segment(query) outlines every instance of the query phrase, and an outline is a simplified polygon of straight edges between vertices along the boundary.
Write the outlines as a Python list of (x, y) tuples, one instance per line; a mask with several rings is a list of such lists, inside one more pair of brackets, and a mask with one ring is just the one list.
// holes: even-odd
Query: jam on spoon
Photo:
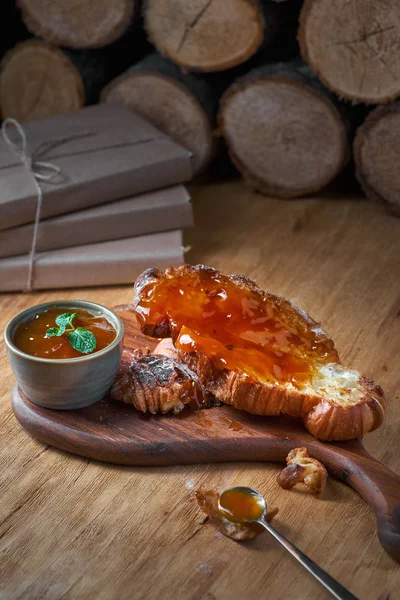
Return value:
[(299, 562), (338, 600), (357, 600), (357, 598), (327, 573), (323, 570), (282, 535), (269, 523), (265, 519), (265, 515), (267, 510), (267, 506), (264, 497), (254, 489), (246, 487), (235, 487), (227, 490), (222, 493), (219, 498), (219, 510), (228, 520), (239, 523), (257, 523), (261, 525), (278, 541), (282, 544), (295, 559)]

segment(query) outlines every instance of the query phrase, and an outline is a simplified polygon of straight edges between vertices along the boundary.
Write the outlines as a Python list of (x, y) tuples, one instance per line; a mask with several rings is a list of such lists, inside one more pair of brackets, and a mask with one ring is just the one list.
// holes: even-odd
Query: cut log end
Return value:
[(300, 16), (299, 41), (302, 56), (325, 85), (341, 97), (356, 103), (385, 103), (391, 101), (400, 94), (400, 63), (398, 59), (398, 50), (400, 42), (400, 2), (395, 0), (312, 0), (305, 0)]
[(118, 101), (138, 113), (181, 145), (192, 152), (192, 170), (196, 174), (204, 170), (214, 156), (215, 148), (215, 140), (212, 133), (215, 118), (216, 102), (211, 89), (205, 82), (198, 80), (195, 76), (182, 74), (179, 68), (157, 55), (150, 55), (131, 69), (114, 80), (102, 91), (101, 100), (108, 102)]
[(363, 125), (358, 129), (354, 141), (354, 156), (357, 178), (368, 198), (377, 201), (384, 202), (393, 213), (400, 216), (400, 174), (399, 167), (400, 145), (400, 101), (392, 104), (378, 107), (370, 113)]
[(346, 128), (336, 107), (324, 96), (305, 84), (286, 76), (273, 75), (264, 77), (249, 77), (233, 85), (226, 93), (222, 100), (219, 120), (223, 135), (227, 142), (232, 160), (252, 187), (265, 194), (285, 198), (294, 198), (320, 190), (333, 180), (345, 165), (348, 159), (348, 142)]
[(276, 23), (273, 13), (263, 15), (256, 0), (201, 0), (165, 0), (161, 3), (157, 0), (147, 0), (145, 15), (145, 26), (150, 39), (162, 54), (185, 69), (209, 72), (225, 70), (242, 63), (253, 55), (267, 38), (275, 35)]
[(118, 101), (122, 103), (148, 120), (155, 126), (193, 153), (192, 166), (195, 173), (203, 170), (210, 160), (213, 152), (212, 132), (209, 124), (201, 107), (182, 85), (169, 79), (162, 75), (148, 72), (150, 73), (130, 73), (123, 75), (107, 87), (102, 96), (106, 102)]
[(94, 2), (90, 0), (80, 0), (72, 4), (64, 0), (18, 0), (23, 20), (26, 26), (33, 34), (42, 38), (49, 42), (59, 45), (77, 49), (102, 47), (111, 43), (120, 37), (129, 26), (135, 13), (136, 0), (98, 0)]
[(78, 71), (62, 51), (44, 42), (34, 40), (20, 43), (4, 57), (0, 79), (0, 111), (3, 118), (12, 117), (21, 122), (49, 117), (56, 114), (76, 110), (83, 106), (85, 101), (85, 95), (83, 81)]

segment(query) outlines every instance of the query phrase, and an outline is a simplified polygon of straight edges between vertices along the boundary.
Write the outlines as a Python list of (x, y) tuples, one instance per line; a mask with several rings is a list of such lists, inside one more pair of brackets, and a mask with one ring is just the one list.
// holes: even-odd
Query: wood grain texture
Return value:
[(345, 112), (339, 105), (334, 95), (327, 91), (303, 61), (295, 60), (289, 62), (267, 63), (253, 69), (243, 77), (236, 80), (222, 96), (218, 117), (219, 126), (228, 146), (231, 159), (251, 187), (267, 195), (288, 198), (303, 196), (323, 189), (342, 171), (350, 157), (349, 138), (349, 126)]
[[(397, 565), (381, 548), (376, 533), (374, 515), (354, 490), (330, 477), (325, 498), (320, 500), (301, 490), (284, 491), (275, 484), (280, 464), (239, 463), (160, 467), (119, 467), (76, 457), (35, 442), (17, 423), (10, 408), (10, 394), (14, 381), (1, 340), (0, 347), (0, 424), (1, 432), (0, 461), (0, 595), (8, 599), (158, 599), (232, 600), (241, 598), (285, 600), (289, 598), (315, 600), (330, 597), (266, 535), (241, 545), (219, 535), (205, 520), (192, 497), (192, 487), (248, 485), (260, 490), (270, 503), (280, 508), (275, 526), (362, 600), (377, 600), (380, 595), (390, 593), (390, 600), (399, 599), (400, 573)], [(396, 472), (400, 465), (399, 438), (400, 246), (400, 222), (385, 213), (384, 208), (364, 200), (325, 195), (288, 203), (255, 195), (239, 182), (192, 186), (196, 228), (187, 233), (185, 242), (193, 247), (187, 258), (192, 263), (205, 262), (226, 272), (239, 272), (255, 279), (263, 287), (293, 300), (317, 319), (332, 336), (344, 362), (376, 378), (388, 396), (388, 415), (383, 427), (365, 438), (366, 449)], [(132, 301), (132, 287), (0, 295), (0, 328), (17, 312), (30, 305), (60, 297), (90, 299), (111, 306)]]
[(3, 59), (1, 68), (0, 89), (0, 110), (2, 118), (14, 118), (21, 122), (50, 117), (57, 114), (77, 110), (85, 105), (85, 86), (79, 71), (70, 59), (62, 50), (43, 41), (35, 39), (21, 42), (8, 52)]
[(22, 19), (28, 29), (34, 34), (53, 44), (78, 49), (103, 47), (118, 39), (128, 27), (136, 14), (139, 4), (134, 0), (116, 0), (110, 2), (99, 0), (95, 3), (85, 0), (74, 3), (63, 0), (37, 0), (33, 3), (28, 0), (18, 0), (18, 6), (21, 11)]
[(217, 144), (212, 132), (215, 126), (218, 101), (218, 95), (215, 89), (204, 80), (193, 74), (185, 73), (176, 65), (156, 53), (151, 53), (112, 81), (102, 90), (101, 99), (106, 102), (120, 102), (143, 117), (178, 143), (192, 152), (192, 165), (193, 173), (197, 174), (205, 169), (215, 154)]
[[(329, 444), (315, 439), (298, 420), (287, 418), (268, 418), (251, 415), (228, 406), (202, 411), (186, 409), (177, 417), (173, 415), (145, 415), (135, 410), (133, 406), (114, 401), (107, 397), (100, 402), (81, 410), (63, 411), (50, 410), (30, 403), (16, 384), (12, 391), (12, 405), (14, 413), (20, 423), (33, 437), (46, 444), (92, 459), (116, 464), (154, 466), (243, 461), (277, 461), (285, 463), (287, 455), (293, 448), (306, 446), (311, 456), (322, 462), (330, 473), (347, 483), (359, 493), (376, 513), (379, 538), (383, 547), (394, 559), (400, 562), (400, 478), (366, 452), (360, 440)], [(124, 348), (129, 351), (154, 346), (154, 342), (142, 335), (134, 313), (129, 305), (117, 311), (125, 326)]]
[(400, 30), (400, 6), (397, 0), (337, 0), (333, 3), (329, 0), (305, 0), (301, 9), (298, 36), (302, 56), (322, 82), (340, 97), (356, 103), (362, 102), (375, 104), (388, 102), (395, 99), (400, 93), (399, 67), (397, 58)]
[(388, 209), (400, 217), (400, 175), (397, 165), (397, 158), (399, 154), (400, 102), (395, 102), (390, 104), (376, 107), (368, 116), (364, 122), (357, 130), (353, 145), (353, 152), (356, 176), (366, 195), (372, 200), (385, 203)]
[(157, 0), (147, 0), (144, 6), (144, 17), (145, 27), (150, 40), (161, 54), (165, 56), (185, 70), (212, 72), (222, 71), (239, 65), (247, 60), (264, 44), (268, 46), (274, 40), (278, 27), (277, 16), (273, 6), (268, 3), (260, 3), (256, 0), (230, 0), (229, 4), (222, 0), (164, 0), (161, 6)]

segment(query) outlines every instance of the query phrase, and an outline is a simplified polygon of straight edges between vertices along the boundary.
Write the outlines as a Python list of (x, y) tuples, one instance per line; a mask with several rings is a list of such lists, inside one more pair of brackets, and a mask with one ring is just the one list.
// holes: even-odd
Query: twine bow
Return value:
[[(37, 239), (43, 200), (43, 193), (39, 181), (53, 181), (61, 172), (60, 168), (51, 163), (34, 160), (29, 150), (26, 135), (24, 130), (18, 121), (12, 118), (8, 118), (3, 121), (1, 132), (4, 140), (9, 147), (19, 158), (27, 170), (32, 173), (37, 193), (37, 202), (32, 243), (29, 261), (29, 265), (26, 291), (32, 291), (33, 270), (36, 251)], [(14, 141), (9, 137), (7, 130), (8, 126), (12, 126), (18, 134), (18, 138)]]

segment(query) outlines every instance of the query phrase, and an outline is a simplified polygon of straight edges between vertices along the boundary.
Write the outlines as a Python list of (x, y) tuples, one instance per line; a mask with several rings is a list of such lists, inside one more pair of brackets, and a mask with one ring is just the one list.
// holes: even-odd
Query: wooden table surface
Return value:
[[(280, 465), (243, 463), (155, 468), (137, 468), (106, 465), (64, 453), (35, 441), (18, 425), (9, 405), (13, 380), (2, 336), (0, 340), (0, 499), (0, 599), (190, 599), (197, 600), (270, 599), (322, 599), (331, 597), (266, 534), (242, 545), (220, 535), (204, 518), (193, 499), (193, 490), (201, 485), (223, 488), (234, 485), (251, 486), (263, 492), (269, 503), (280, 508), (275, 525), (305, 552), (361, 599), (400, 598), (400, 568), (385, 553), (378, 542), (373, 514), (352, 489), (330, 478), (324, 498), (318, 499), (303, 490), (283, 491), (275, 482)], [(368, 450), (395, 471), (399, 472), (400, 363), (400, 222), (366, 200), (331, 196), (285, 202), (265, 198), (249, 191), (241, 182), (199, 185), (192, 189), (197, 228), (186, 233), (186, 241), (192, 248), (186, 258), (192, 263), (203, 262), (229, 273), (244, 273), (265, 288), (289, 298), (311, 314), (332, 335), (344, 363), (374, 377), (387, 392), (388, 408), (386, 423), (364, 441)], [(31, 305), (60, 297), (89, 299), (110, 306), (131, 301), (132, 286), (122, 287), (0, 295), (0, 331), (15, 313)]]

